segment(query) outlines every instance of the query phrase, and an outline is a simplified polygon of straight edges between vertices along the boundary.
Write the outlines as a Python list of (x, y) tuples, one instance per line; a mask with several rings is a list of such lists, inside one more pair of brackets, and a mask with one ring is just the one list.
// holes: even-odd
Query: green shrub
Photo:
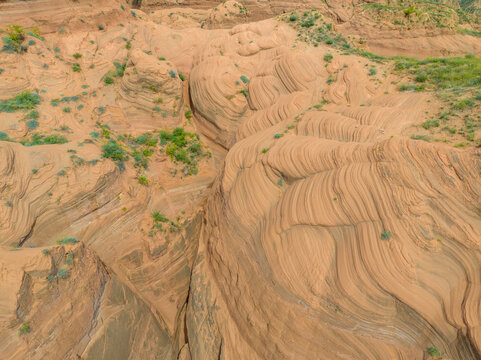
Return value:
[(57, 240), (57, 242), (59, 245), (63, 245), (74, 244), (78, 243), (79, 241), (77, 238), (73, 237), (67, 237), (69, 238), (64, 238), (60, 240)]
[(74, 53), (73, 56), (75, 59), (78, 59), (82, 57), (82, 54), (81, 54), (77, 52), (78, 53)]
[(423, 128), (428, 129), (432, 128), (433, 127), (439, 127), (440, 125), (440, 123), (438, 119), (434, 119), (436, 120), (429, 120), (425, 122), (422, 124)]
[(49, 249), (43, 249), (42, 251), (43, 255), (46, 255), (47, 256), (51, 254), (51, 250)]
[(152, 217), (154, 222), (161, 222), (165, 223), (169, 222), (169, 219), (162, 214), (158, 211), (156, 211), (152, 213)]
[(313, 18), (310, 18), (302, 20), (301, 25), (303, 27), (309, 28), (310, 27), (314, 26), (315, 22), (314, 24), (315, 19)]
[(453, 108), (459, 110), (463, 110), (468, 107), (472, 107), (474, 105), (474, 101), (471, 99), (464, 99), (459, 102), (453, 105)]
[(62, 136), (56, 134), (52, 135), (47, 135), (47, 136), (39, 134), (40, 133), (33, 133), (30, 141), (26, 140), (22, 140), (20, 143), (25, 146), (45, 145), (46, 144), (63, 144), (68, 142), (68, 140)]
[(432, 346), (430, 347), (429, 347), (427, 351), (430, 356), (432, 357), (437, 356), (441, 356), (441, 353), (440, 352), (436, 347)]
[(79, 63), (74, 63), (72, 66), (72, 70), (75, 72), (79, 72), (81, 71), (81, 67)]
[(424, 135), (414, 135), (410, 137), (411, 139), (416, 140), (420, 140), (424, 141), (429, 142), (429, 137)]
[(139, 176), (137, 179), (139, 183), (146, 186), (148, 185), (150, 181), (144, 176)]
[(242, 75), (240, 78), (243, 83), (246, 84), (250, 82), (249, 78), (245, 77), (247, 76)]
[(23, 322), (23, 323), (19, 330), (19, 334), (20, 336), (28, 333), (31, 331), (31, 328), (28, 322)]
[(409, 8), (403, 10), (404, 15), (407, 17), (408, 17), (414, 13), (415, 13), (415, 9), (414, 6), (410, 6)]
[(119, 143), (117, 143), (114, 139), (110, 139), (108, 143), (102, 145), (102, 156), (105, 158), (109, 158), (113, 160), (114, 161), (124, 161), (128, 159), (128, 156)]
[(380, 238), (382, 239), (380, 240), (389, 240), (391, 237), (391, 233), (388, 231), (384, 230), (381, 234)]
[(0, 132), (0, 141), (10, 141), (10, 139), (7, 133), (3, 132)]
[(66, 279), (68, 276), (68, 270), (63, 268), (57, 271), (57, 277), (61, 279)]
[(33, 110), (29, 112), (26, 117), (28, 119), (37, 119), (39, 118), (39, 114), (38, 111), (34, 110)]
[(333, 55), (329, 53), (325, 55), (324, 56), (324, 61), (331, 63), (330, 62), (332, 61), (333, 57)]
[(3, 37), (2, 39), (4, 43), (2, 51), (9, 53), (14, 53), (14, 52), (22, 54), (27, 50), (27, 46), (23, 45), (23, 41), (25, 40), (25, 32), (23, 28), (17, 25), (9, 25), (7, 29), (7, 36)]
[(27, 123), (26, 124), (29, 129), (32, 130), (36, 129), (39, 125), (38, 121), (34, 119), (27, 121)]
[(114, 62), (115, 70), (113, 76), (118, 77), (123, 77), (125, 72), (126, 66), (126, 62), (125, 62), (121, 64), (117, 62)]
[(111, 77), (107, 76), (104, 79), (104, 83), (107, 85), (109, 85), (113, 83), (114, 81)]
[(155, 92), (159, 92), (159, 89), (155, 86), (151, 84), (142, 84), (142, 88), (151, 90), (151, 91)]
[(11, 113), (20, 110), (29, 110), (33, 109), (40, 104), (40, 98), (38, 94), (34, 94), (29, 91), (25, 91), (18, 94), (13, 98), (4, 100), (0, 100), (0, 112), (4, 112)]
[(427, 74), (425, 73), (420, 73), (416, 75), (415, 80), (417, 82), (425, 82), (427, 79)]

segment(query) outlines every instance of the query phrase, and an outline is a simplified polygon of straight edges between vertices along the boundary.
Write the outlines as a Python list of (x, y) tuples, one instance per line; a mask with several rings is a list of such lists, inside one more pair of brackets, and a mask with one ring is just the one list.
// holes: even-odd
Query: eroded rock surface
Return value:
[[(391, 61), (369, 54), (433, 56), (481, 53), (481, 40), (465, 31), (480, 31), (475, 25), (460, 33), (457, 14), (447, 5), (444, 26), (436, 26), (434, 15), (426, 10), (409, 23), (403, 9), (380, 8), (381, 1), (196, 1), (88, 2), (30, 1), (28, 11), (20, 1), (0, 1), (0, 25), (17, 24), (25, 28), (24, 52), (0, 51), (0, 109), (0, 140), (0, 358), (13, 359), (374, 359), (480, 359), (481, 351), (481, 152), (474, 143), (455, 147), (444, 137), (428, 143), (413, 132), (448, 106), (432, 92), (398, 91), (404, 76)], [(10, 110), (1, 107), (24, 90), (33, 96), (34, 106)], [(338, 36), (321, 41), (309, 33), (311, 17)]]

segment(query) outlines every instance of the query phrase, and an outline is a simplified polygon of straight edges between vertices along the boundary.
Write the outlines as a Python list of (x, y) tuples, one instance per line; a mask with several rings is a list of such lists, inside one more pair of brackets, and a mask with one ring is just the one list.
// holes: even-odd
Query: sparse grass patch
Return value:
[(62, 245), (75, 244), (79, 242), (77, 238), (73, 237), (68, 237), (60, 240), (56, 240), (57, 244)]
[(428, 142), (430, 141), (429, 137), (424, 135), (414, 135), (410, 137), (411, 139), (416, 140), (422, 140)]
[(56, 134), (50, 135), (42, 135), (38, 133), (33, 133), (30, 140), (24, 140), (20, 141), (21, 144), (25, 146), (31, 146), (51, 144), (63, 144), (68, 142), (68, 140), (64, 137)]
[(26, 91), (21, 93), (20, 93), (13, 97), (14, 98), (4, 100), (0, 100), (0, 112), (5, 112), (10, 113), (21, 110), (29, 110), (33, 109), (40, 104), (40, 96), (30, 91)]

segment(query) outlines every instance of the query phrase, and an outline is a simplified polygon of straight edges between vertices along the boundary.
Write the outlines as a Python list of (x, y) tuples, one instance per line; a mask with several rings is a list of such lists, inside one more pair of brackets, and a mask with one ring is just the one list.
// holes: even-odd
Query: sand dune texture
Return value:
[[(351, 49), (360, 44), (364, 50), (381, 55), (435, 56), (481, 54), (481, 38), (473, 35), (480, 28), (448, 23), (459, 19), (451, 1), (444, 3), (446, 26), (435, 26), (427, 16), (400, 29), (391, 24), (408, 15), (378, 10), (382, 1), (182, 1), (147, 0), (128, 3), (113, 1), (0, 1), (0, 26), (8, 37), (7, 24), (25, 28), (22, 51), (0, 51), (0, 359), (87, 359), (91, 360), (202, 359), (353, 359), (364, 360), (481, 359), (481, 149), (473, 143), (459, 145), (412, 136), (428, 118), (440, 113), (447, 103), (430, 91), (398, 91), (406, 76), (390, 62)], [(305, 11), (347, 40), (351, 47), (308, 39), (310, 25), (295, 25)], [(15, 108), (19, 93), (29, 97), (32, 105)]]

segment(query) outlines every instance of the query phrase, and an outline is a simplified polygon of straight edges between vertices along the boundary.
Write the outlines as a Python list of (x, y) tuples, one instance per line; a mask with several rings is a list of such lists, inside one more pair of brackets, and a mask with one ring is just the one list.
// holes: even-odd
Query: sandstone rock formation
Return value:
[[(467, 60), (481, 54), (478, 24), (459, 24), (458, 11), (446, 10), (447, 27), (433, 26), (434, 12), (418, 10), (416, 21), (397, 24), (405, 8), (385, 9), (383, 1), (182, 1), (90, 2), (29, 1), (27, 10), (24, 2), (0, 1), (0, 26), (8, 38), (10, 23), (24, 28), (18, 51), (0, 51), (0, 359), (230, 359), (435, 359), (472, 360), (481, 359), (481, 152), (475, 141), (481, 137), (477, 103), (458, 105), (466, 123), (452, 133), (446, 108), (455, 109), (456, 104), (432, 91), (398, 91), (411, 74), (401, 71), (394, 61), (377, 56), (414, 55), (421, 57), (472, 53)], [(313, 37), (314, 21), (321, 22), (329, 38)], [(425, 122), (440, 117), (439, 133), (431, 132)], [(470, 142), (456, 142), (472, 133)]]

